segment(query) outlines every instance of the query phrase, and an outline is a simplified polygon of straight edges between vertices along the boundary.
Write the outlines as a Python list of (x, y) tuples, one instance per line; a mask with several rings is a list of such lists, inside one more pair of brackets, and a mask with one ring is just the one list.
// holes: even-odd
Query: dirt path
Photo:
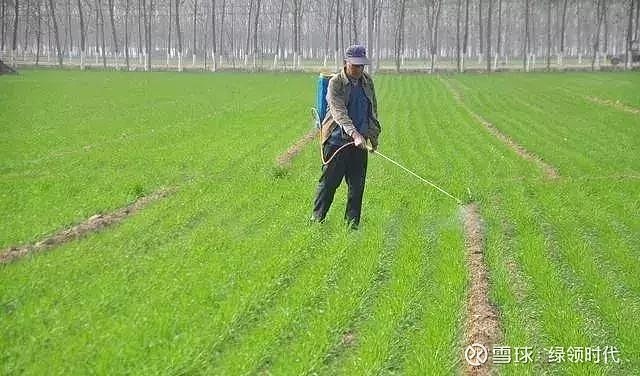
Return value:
[(318, 133), (318, 128), (314, 128), (297, 141), (285, 152), (276, 158), (277, 166), (284, 167), (290, 165), (293, 158), (308, 144), (313, 140)]
[(0, 264), (5, 264), (21, 258), (29, 254), (46, 251), (73, 240), (81, 238), (91, 233), (120, 222), (126, 218), (134, 214), (149, 204), (165, 197), (174, 192), (172, 189), (163, 189), (146, 196), (140, 197), (134, 202), (125, 207), (116, 210), (110, 213), (95, 215), (76, 225), (69, 228), (63, 229), (35, 243), (17, 246), (13, 246), (0, 251)]
[[(470, 287), (467, 305), (467, 313), (465, 337), (465, 347), (475, 343), (483, 345), (490, 355), (493, 345), (497, 343), (501, 337), (498, 310), (489, 302), (489, 285), (487, 268), (483, 257), (485, 245), (484, 224), (479, 212), (477, 204), (471, 203), (462, 209), (467, 257), (470, 279)], [(465, 361), (464, 375), (489, 375), (491, 371), (491, 356), (488, 356), (485, 363), (478, 366), (472, 366)]]
[(640, 109), (629, 106), (622, 103), (618, 101), (614, 101), (600, 98), (591, 96), (586, 96), (585, 98), (590, 101), (597, 104), (607, 106), (619, 110), (636, 115), (640, 115)]
[(440, 79), (451, 93), (456, 101), (466, 110), (471, 114), (474, 119), (485, 127), (493, 136), (497, 138), (524, 159), (535, 163), (543, 170), (546, 178), (551, 179), (559, 178), (559, 172), (555, 167), (547, 163), (540, 157), (529, 151), (507, 135), (502, 132), (495, 126), (480, 115), (469, 108), (464, 102), (460, 93), (449, 83), (447, 79)]

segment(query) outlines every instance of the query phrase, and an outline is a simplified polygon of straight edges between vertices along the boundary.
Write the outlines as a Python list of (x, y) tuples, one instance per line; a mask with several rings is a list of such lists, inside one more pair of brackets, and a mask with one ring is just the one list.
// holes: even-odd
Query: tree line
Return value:
[(142, 68), (149, 70), (165, 67), (180, 70), (190, 66), (213, 71), (223, 68), (258, 69), (302, 69), (307, 63), (337, 68), (342, 62), (342, 52), (349, 44), (362, 43), (368, 47), (374, 70), (384, 61), (394, 65), (397, 72), (412, 66), (434, 71), (446, 63), (461, 72), (473, 65), (491, 71), (517, 62), (525, 72), (541, 66), (565, 66), (569, 59), (596, 69), (610, 56), (622, 58), (626, 67), (632, 67), (632, 50), (636, 49), (639, 34), (640, 0), (287, 0), (0, 0), (0, 53), (13, 64), (24, 60), (40, 65), (44, 57), (57, 59), (57, 65), (77, 63), (83, 70), (88, 64), (127, 69)]

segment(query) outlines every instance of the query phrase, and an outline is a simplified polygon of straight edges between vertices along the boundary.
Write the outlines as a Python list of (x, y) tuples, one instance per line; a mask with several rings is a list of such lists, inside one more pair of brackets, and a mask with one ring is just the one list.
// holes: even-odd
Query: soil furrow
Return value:
[(298, 153), (299, 154), (304, 147), (311, 142), (318, 133), (318, 129), (314, 127), (314, 128), (301, 138), (297, 141), (286, 151), (282, 154), (277, 157), (276, 160), (278, 166), (283, 167), (288, 166)]
[(109, 213), (103, 214), (97, 214), (76, 225), (61, 230), (35, 243), (9, 247), (0, 252), (0, 264), (5, 264), (26, 256), (27, 255), (47, 251), (63, 244), (83, 237), (107, 227), (120, 222), (142, 209), (151, 203), (167, 196), (172, 193), (175, 189), (161, 189), (149, 195), (140, 197), (132, 203), (126, 206)]
[[(482, 344), (490, 354), (493, 345), (497, 343), (501, 336), (498, 310), (489, 302), (489, 287), (487, 267), (484, 258), (485, 241), (484, 228), (484, 223), (480, 215), (477, 204), (473, 203), (463, 207), (463, 216), (465, 239), (465, 244), (467, 251), (467, 259), (469, 271), (470, 285), (467, 306), (467, 317), (465, 339), (467, 345)], [(473, 366), (467, 363), (464, 374), (469, 375), (489, 375), (491, 371), (490, 356), (484, 363), (477, 366)]]

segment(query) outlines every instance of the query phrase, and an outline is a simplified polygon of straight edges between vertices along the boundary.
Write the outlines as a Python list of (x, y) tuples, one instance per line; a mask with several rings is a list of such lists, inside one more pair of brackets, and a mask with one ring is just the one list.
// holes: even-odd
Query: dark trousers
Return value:
[[(360, 220), (367, 166), (368, 155), (368, 151), (350, 145), (338, 152), (330, 163), (322, 166), (322, 174), (320, 178), (314, 203), (313, 216), (315, 220), (323, 221), (333, 201), (335, 192), (344, 177), (348, 187), (346, 211), (345, 212), (345, 219), (353, 225), (358, 225)], [(332, 156), (339, 147), (326, 143), (323, 148), (324, 159), (327, 160)]]

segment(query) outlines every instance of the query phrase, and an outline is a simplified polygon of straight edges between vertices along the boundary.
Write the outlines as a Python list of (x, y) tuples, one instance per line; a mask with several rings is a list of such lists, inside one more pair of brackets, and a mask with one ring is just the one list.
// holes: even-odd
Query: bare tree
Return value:
[(143, 23), (145, 32), (144, 45), (144, 67), (145, 71), (150, 71), (150, 60), (149, 39), (150, 39), (148, 31), (149, 19), (149, 15), (147, 11), (147, 7), (146, 0), (142, 0)]
[(103, 66), (106, 70), (107, 66), (106, 57), (106, 47), (104, 31), (104, 21), (102, 5), (101, 0), (96, 0), (96, 7), (97, 7), (100, 20), (100, 24), (101, 46), (101, 54), (103, 62)]
[(547, 29), (546, 62), (546, 67), (547, 71), (550, 71), (551, 57), (551, 16), (552, 0), (547, 0), (547, 19), (546, 23)]
[(430, 35), (429, 34), (430, 66), (430, 73), (434, 73), (435, 64), (438, 48), (438, 36), (440, 15), (441, 13), (442, 0), (429, 0), (428, 5), (428, 9), (427, 14), (429, 18), (427, 22), (429, 26), (428, 28)]
[(16, 67), (17, 41), (18, 30), (19, 10), (19, 0), (15, 0), (14, 5), (14, 22), (13, 26), (14, 28), (13, 33), (12, 44), (12, 48), (11, 63), (14, 68)]
[(529, 63), (528, 65), (529, 49), (529, 0), (525, 0), (524, 16), (525, 22), (524, 28), (523, 43), (523, 47), (522, 51), (523, 55), (523, 70), (528, 73)]
[(498, 5), (498, 21), (497, 34), (496, 51), (494, 59), (494, 70), (497, 70), (497, 65), (499, 57), (502, 56), (502, 0), (499, 0)]
[(80, 24), (80, 35), (81, 39), (80, 48), (80, 64), (81, 70), (85, 70), (85, 43), (86, 45), (85, 36), (86, 38), (85, 32), (84, 17), (82, 5), (81, 0), (77, 0), (77, 4), (79, 16)]
[(563, 3), (560, 30), (560, 50), (558, 62), (560, 66), (564, 65), (565, 42), (566, 26), (566, 16), (567, 10), (568, 0), (564, 0)]
[(492, 0), (488, 0), (489, 4), (488, 3), (487, 25), (487, 37), (486, 56), (486, 60), (487, 66), (486, 64), (487, 73), (491, 73), (491, 34), (492, 12)]
[(340, 0), (337, 0), (335, 16), (335, 33), (334, 31), (335, 40), (334, 55), (336, 70), (340, 70), (339, 60), (338, 55), (339, 57), (339, 35), (340, 13), (341, 8), (340, 4)]
[(226, 4), (226, 0), (222, 0), (222, 9), (220, 25), (220, 32), (219, 45), (218, 52), (220, 56), (220, 66), (222, 66), (223, 46), (224, 25), (225, 25)]
[(605, 13), (605, 0), (598, 0), (597, 4), (596, 21), (596, 30), (594, 34), (593, 49), (591, 68), (593, 70), (595, 70), (596, 60), (599, 62), (600, 37), (601, 29)]
[(253, 59), (253, 69), (256, 70), (257, 68), (257, 64), (258, 40), (258, 27), (260, 16), (261, 4), (261, 0), (257, 0), (253, 32), (253, 53), (252, 51)]
[(406, 8), (406, 0), (401, 0), (398, 4), (398, 20), (396, 28), (395, 37), (395, 56), (396, 72), (400, 72), (401, 60), (401, 55), (403, 54), (404, 46), (404, 23)]
[(457, 71), (462, 73), (461, 56), (461, 40), (460, 36), (461, 28), (461, 0), (457, 0), (456, 7), (456, 53)]
[(192, 66), (195, 66), (196, 62), (197, 50), (197, 44), (196, 33), (197, 29), (196, 25), (197, 17), (197, 0), (193, 0), (193, 34), (192, 55)]
[(301, 34), (302, 8), (302, 0), (293, 0), (294, 5), (293, 20), (294, 18), (293, 29), (293, 44), (294, 62), (293, 64), (295, 69), (301, 69), (301, 58), (300, 54), (301, 38)]
[(114, 46), (115, 58), (115, 66), (117, 70), (119, 69), (118, 54), (119, 54), (118, 41), (116, 33), (115, 21), (114, 16), (114, 7), (113, 0), (108, 0), (111, 27)]
[(465, 21), (465, 28), (463, 40), (463, 49), (461, 67), (461, 72), (465, 71), (464, 70), (464, 60), (465, 56), (468, 52), (468, 48), (469, 26), (469, 16), (470, 0), (466, 0)]
[(478, 39), (479, 43), (478, 58), (478, 63), (481, 63), (482, 61), (483, 56), (482, 55), (484, 50), (483, 41), (484, 41), (483, 34), (483, 15), (482, 17), (483, 1), (481, 0), (477, 0), (479, 1), (478, 6), (478, 24), (479, 28)]
[(142, 0), (138, 0), (138, 43), (137, 47), (138, 65), (142, 65), (143, 50), (142, 38), (143, 34), (142, 23), (143, 18), (142, 9)]
[(124, 41), (125, 61), (127, 71), (131, 70), (130, 69), (129, 52), (129, 36), (128, 25), (130, 9), (130, 0), (125, 0), (125, 37)]
[(69, 47), (67, 51), (69, 59), (71, 59), (73, 48), (73, 31), (71, 13), (71, 5), (70, 0), (67, 0), (66, 3), (67, 20), (68, 32)]
[(358, 29), (357, 25), (358, 15), (357, 2), (356, 0), (352, 0), (351, 3), (351, 14), (352, 24), (351, 45), (355, 44), (359, 42), (358, 35)]
[[(54, 5), (53, 0), (49, 0), (49, 14), (54, 26), (54, 33), (56, 45), (57, 54), (59, 67), (62, 68), (63, 61), (61, 47), (60, 49), (60, 44), (58, 28), (57, 20), (55, 14), (55, 9)], [(16, 0), (16, 4), (19, 2)], [(14, 42), (15, 44), (15, 37)], [(17, 21), (16, 24), (17, 26)]]
[(640, 0), (636, 0), (636, 30), (633, 35), (634, 35), (633, 40), (638, 41), (638, 37), (640, 36), (638, 33), (638, 30), (640, 30), (640, 27), (638, 27), (640, 24)]
[(277, 30), (277, 36), (276, 40), (275, 53), (273, 66), (274, 70), (277, 67), (278, 63), (278, 59), (280, 58), (281, 52), (280, 44), (281, 42), (281, 37), (282, 23), (284, 11), (285, 0), (281, 0)]
[(176, 35), (178, 43), (178, 71), (182, 71), (183, 67), (182, 66), (182, 36), (180, 26), (180, 19), (179, 12), (181, 0), (175, 0), (175, 13), (176, 31)]
[(41, 42), (42, 26), (41, 28), (42, 20), (42, 7), (41, 0), (36, 0), (37, 19), (36, 50), (36, 57), (35, 64), (37, 67), (39, 63), (40, 53)]
[(166, 64), (167, 68), (169, 67), (171, 55), (171, 46), (172, 24), (172, 13), (173, 9), (172, 4), (172, 0), (169, 0), (168, 7), (168, 26), (167, 45), (166, 60)]
[(27, 51), (27, 47), (29, 42), (28, 34), (29, 36), (29, 28), (30, 24), (29, 22), (29, 18), (31, 14), (31, 2), (30, 0), (26, 0), (27, 5), (27, 9), (25, 15), (25, 24), (24, 37), (24, 41), (22, 49), (22, 58), (23, 62), (25, 60), (24, 58)]
[(216, 55), (216, 0), (211, 0), (211, 42), (212, 40), (211, 47), (211, 55), (212, 65), (211, 69), (214, 73), (218, 68), (218, 61)]
[(630, 69), (632, 64), (632, 54), (631, 56), (633, 29), (633, 18), (634, 6), (635, 0), (629, 0), (628, 3), (629, 3), (628, 22), (626, 40), (626, 50), (625, 69)]
[(0, 48), (0, 52), (4, 52), (5, 48), (6, 23), (6, 0), (1, 0), (0, 20), (1, 22), (0, 29), (1, 37)]
[(146, 70), (149, 71), (151, 70), (152, 54), (153, 56), (152, 49), (152, 26), (153, 20), (152, 16), (154, 11), (154, 0), (149, 0), (148, 12), (148, 16), (146, 17), (147, 21), (145, 35), (146, 35), (147, 47), (146, 46), (147, 54), (147, 59)]
[[(247, 20), (247, 25), (246, 40), (244, 52), (244, 63), (245, 67), (247, 66), (248, 62), (248, 56), (250, 47), (251, 27), (253, 10), (254, 0), (249, 0), (249, 10)], [(295, 18), (293, 22), (296, 22)]]

